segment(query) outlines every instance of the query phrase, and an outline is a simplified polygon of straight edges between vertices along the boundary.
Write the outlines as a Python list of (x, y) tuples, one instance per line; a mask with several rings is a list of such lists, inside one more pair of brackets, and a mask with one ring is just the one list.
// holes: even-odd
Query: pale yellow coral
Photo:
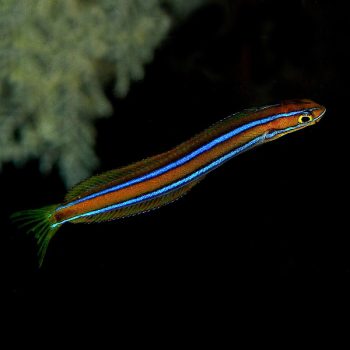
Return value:
[(165, 11), (163, 7), (165, 3), (179, 14), (181, 7), (185, 13), (197, 6), (202, 0), (191, 1), (161, 0), (83, 0), (2, 0), (0, 6), (0, 165), (9, 161), (20, 164), (31, 158), (39, 158), (42, 171), (48, 171), (56, 163), (65, 182), (69, 186), (89, 175), (98, 162), (94, 150), (95, 131), (94, 120), (111, 114), (111, 106), (103, 92), (103, 85), (106, 78), (115, 78), (116, 84), (115, 92), (122, 97), (128, 92), (132, 80), (142, 79), (144, 72), (143, 65), (151, 60), (155, 49), (166, 35), (171, 25), (171, 16), (169, 10)]

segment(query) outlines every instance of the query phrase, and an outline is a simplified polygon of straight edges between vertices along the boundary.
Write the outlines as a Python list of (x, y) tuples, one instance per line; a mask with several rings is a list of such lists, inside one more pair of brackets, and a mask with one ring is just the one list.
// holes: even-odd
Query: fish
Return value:
[(121, 167), (89, 178), (74, 186), (66, 195), (62, 203), (48, 206), (39, 209), (25, 210), (13, 214), (12, 218), (36, 238), (38, 246), (39, 267), (42, 265), (49, 243), (60, 227), (67, 223), (98, 223), (131, 216), (159, 208), (180, 198), (212, 171), (234, 157), (255, 147), (315, 124), (322, 118), (326, 111), (325, 107), (308, 99), (287, 100), (277, 104), (243, 110), (217, 122), (210, 127), (188, 140), (168, 151), (142, 160), (127, 166)]

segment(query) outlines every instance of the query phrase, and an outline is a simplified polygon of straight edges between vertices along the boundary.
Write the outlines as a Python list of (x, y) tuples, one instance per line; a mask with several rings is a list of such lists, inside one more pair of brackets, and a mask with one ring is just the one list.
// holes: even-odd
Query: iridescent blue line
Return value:
[(264, 141), (266, 135), (265, 134), (254, 139), (240, 147), (232, 151), (221, 157), (204, 167), (199, 169), (191, 174), (171, 184), (161, 188), (155, 191), (142, 195), (129, 200), (119, 203), (100, 209), (81, 214), (51, 225), (52, 229), (53, 228), (66, 222), (72, 221), (78, 219), (82, 217), (91, 216), (100, 214), (125, 207), (158, 197), (183, 186), (196, 179), (199, 177), (204, 175), (217, 167), (226, 161), (240, 153), (247, 150), (260, 142)]
[(297, 125), (295, 126), (286, 128), (286, 129), (279, 130), (275, 130), (266, 134), (266, 139), (269, 139), (273, 137), (282, 133), (284, 134), (290, 131), (300, 128), (303, 125)]
[(248, 123), (237, 128), (217, 138), (185, 156), (165, 166), (139, 177), (95, 193), (73, 201), (57, 208), (56, 211), (94, 198), (127, 187), (155, 177), (160, 175), (184, 164), (201, 154), (211, 149), (217, 145), (239, 134), (256, 126), (265, 124), (279, 118), (287, 117), (296, 115), (305, 112), (305, 110), (300, 110), (287, 113), (278, 114)]

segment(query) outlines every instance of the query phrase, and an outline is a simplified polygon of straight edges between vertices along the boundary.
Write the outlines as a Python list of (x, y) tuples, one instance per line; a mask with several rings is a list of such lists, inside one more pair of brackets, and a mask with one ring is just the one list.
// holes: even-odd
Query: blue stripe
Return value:
[(284, 134), (290, 131), (292, 131), (301, 127), (306, 127), (307, 125), (302, 124), (298, 124), (298, 125), (284, 129), (280, 130), (275, 130), (271, 132), (266, 134), (266, 139), (269, 139), (275, 136), (280, 134)]
[(217, 145), (235, 136), (256, 126), (265, 124), (272, 121), (280, 118), (292, 116), (303, 113), (305, 110), (296, 111), (287, 113), (283, 113), (267, 117), (263, 119), (254, 121), (246, 124), (235, 129), (217, 138), (178, 160), (171, 163), (167, 165), (142, 176), (117, 185), (107, 189), (97, 192), (64, 205), (57, 208), (56, 211), (94, 198), (127, 187), (155, 177), (182, 165), (186, 163), (201, 154), (211, 149)]
[(83, 217), (96, 215), (115, 210), (128, 206), (136, 204), (144, 201), (152, 199), (159, 196), (164, 195), (169, 192), (186, 185), (187, 184), (206, 174), (220, 165), (224, 162), (235, 156), (240, 153), (247, 150), (260, 142), (264, 141), (266, 135), (265, 134), (254, 139), (240, 147), (230, 152), (214, 161), (206, 166), (179, 180), (171, 184), (161, 188), (155, 191), (142, 195), (129, 200), (119, 203), (100, 209), (81, 214), (51, 225), (53, 228), (66, 222), (72, 221)]

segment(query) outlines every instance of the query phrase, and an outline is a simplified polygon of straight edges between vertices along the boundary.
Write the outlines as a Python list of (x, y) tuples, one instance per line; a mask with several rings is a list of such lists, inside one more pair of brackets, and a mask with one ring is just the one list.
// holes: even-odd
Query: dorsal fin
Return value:
[(114, 186), (145, 174), (163, 166), (177, 159), (193, 150), (208, 141), (232, 128), (232, 120), (234, 119), (238, 120), (243, 113), (237, 113), (216, 123), (209, 128), (200, 133), (171, 150), (152, 157), (147, 158), (127, 166), (121, 167), (89, 178), (81, 182), (72, 188), (67, 194), (65, 198), (65, 203), (76, 200), (88, 195), (102, 190), (109, 187)]
[(112, 170), (106, 172), (98, 175), (93, 176), (81, 182), (76, 185), (66, 194), (65, 199), (66, 202), (72, 201), (89, 194), (95, 191), (99, 191), (106, 187), (111, 185), (115, 185), (119, 183), (127, 181), (136, 176), (138, 176), (151, 170), (156, 168), (162, 164), (161, 160), (167, 156), (165, 154), (161, 154), (153, 157), (150, 157), (127, 166), (122, 167)]

